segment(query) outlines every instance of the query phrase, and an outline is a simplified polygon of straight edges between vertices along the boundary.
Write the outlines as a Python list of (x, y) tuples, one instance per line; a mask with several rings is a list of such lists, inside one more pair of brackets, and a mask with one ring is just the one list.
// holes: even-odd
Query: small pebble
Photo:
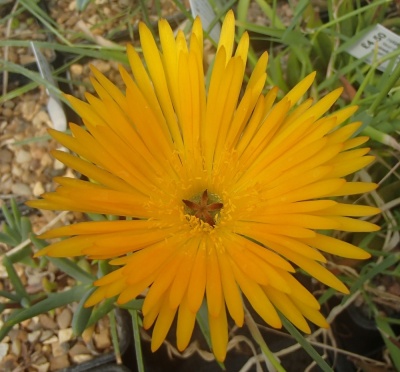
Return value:
[(110, 72), (111, 67), (110, 63), (99, 60), (94, 60), (92, 64), (103, 74), (108, 72), (109, 70)]
[(39, 314), (39, 321), (42, 326), (46, 329), (53, 330), (57, 328), (57, 324), (49, 315), (45, 314), (41, 314), (40, 316)]
[(39, 180), (38, 182), (36, 182), (33, 188), (33, 195), (35, 196), (39, 196), (45, 192), (43, 185)]
[(74, 11), (76, 8), (76, 1), (73, 1), (69, 3), (68, 8), (69, 11)]
[(83, 71), (83, 66), (79, 64), (72, 64), (70, 68), (71, 74), (77, 76), (81, 76)]
[(7, 149), (1, 149), (0, 152), (0, 164), (6, 164), (10, 163), (13, 157), (13, 155), (11, 151)]
[(90, 354), (90, 352), (88, 348), (84, 345), (81, 343), (76, 343), (69, 351), (68, 353), (70, 356), (72, 358), (77, 355), (82, 354)]
[(80, 354), (78, 355), (74, 355), (76, 356), (72, 357), (72, 361), (76, 364), (80, 364), (90, 360), (93, 359), (93, 355), (89, 354)]
[(17, 178), (17, 179), (21, 177), (23, 173), (23, 169), (22, 171), (21, 167), (18, 167), (14, 165), (11, 170), (12, 175), (16, 178)]
[(56, 159), (54, 162), (54, 169), (57, 170), (61, 170), (65, 168), (65, 165), (63, 163)]
[(35, 57), (30, 55), (21, 55), (19, 56), (20, 60), (20, 64), (25, 65), (32, 63), (36, 61)]
[(59, 315), (58, 315), (56, 320), (58, 325), (61, 331), (62, 330), (68, 328), (71, 324), (72, 317), (72, 313), (70, 309), (66, 308), (65, 307)]
[(16, 183), (12, 185), (11, 189), (12, 193), (18, 196), (31, 196), (32, 194), (30, 187), (28, 185), (21, 183)]
[(0, 343), (0, 360), (6, 356), (8, 352), (9, 348), (9, 344), (7, 343)]
[(43, 330), (40, 338), (40, 341), (43, 342), (51, 338), (54, 334), (55, 333), (51, 330)]
[(104, 331), (102, 333), (96, 334), (93, 335), (94, 342), (97, 349), (102, 350), (109, 348), (111, 346), (111, 342), (109, 333)]
[(15, 102), (11, 100), (7, 100), (9, 101), (5, 101), (3, 104), (4, 109), (5, 108), (12, 109), (15, 107)]
[(31, 118), (32, 113), (33, 113), (35, 108), (36, 102), (32, 100), (33, 101), (30, 101), (22, 102), (22, 114), (24, 118), (30, 120)]
[(69, 367), (70, 363), (67, 355), (59, 355), (61, 356), (53, 357), (50, 360), (50, 371), (56, 371), (65, 368)]
[(68, 349), (69, 347), (67, 343), (61, 343), (58, 339), (58, 341), (51, 344), (52, 350), (52, 355), (55, 357), (59, 356), (64, 355), (68, 352)]
[(21, 341), (18, 339), (17, 339), (13, 341), (11, 345), (11, 352), (18, 357), (21, 355), (22, 348)]
[(71, 340), (73, 336), (73, 332), (72, 328), (68, 328), (64, 329), (60, 329), (58, 332), (59, 343), (62, 344), (67, 342)]
[(58, 339), (57, 336), (54, 335), (52, 336), (48, 339), (44, 341), (43, 342), (44, 345), (50, 345), (54, 343), (58, 343)]
[(41, 335), (41, 331), (40, 330), (36, 330), (36, 331), (31, 332), (27, 334), (28, 342), (30, 343), (34, 343), (39, 340), (39, 339)]
[(17, 356), (16, 358), (16, 356), (12, 354), (7, 354), (1, 361), (0, 366), (0, 370), (5, 371), (16, 371), (18, 366)]
[(19, 150), (16, 155), (16, 159), (15, 159), (17, 163), (21, 164), (25, 164), (29, 162), (32, 158), (30, 153), (29, 152), (24, 150)]
[(39, 127), (45, 125), (45, 126), (49, 126), (50, 122), (49, 116), (47, 112), (43, 110), (41, 110), (34, 116), (32, 120), (32, 124), (36, 127)]
[(13, 115), (13, 110), (9, 108), (3, 108), (2, 113), (4, 116), (5, 117), (12, 117)]
[(38, 372), (48, 372), (50, 368), (50, 363), (48, 362), (44, 362), (46, 363), (38, 364), (32, 364), (32, 367)]

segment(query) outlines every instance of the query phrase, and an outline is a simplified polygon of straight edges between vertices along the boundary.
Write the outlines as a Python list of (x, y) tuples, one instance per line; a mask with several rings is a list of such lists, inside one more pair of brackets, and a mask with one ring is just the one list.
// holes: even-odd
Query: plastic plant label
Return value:
[[(366, 56), (366, 62), (371, 65), (375, 61), (380, 59), (388, 54), (397, 50), (400, 48), (400, 36), (391, 31), (379, 24), (377, 24), (359, 40), (354, 44), (348, 48), (347, 52), (357, 58), (362, 58)], [(389, 60), (380, 64), (377, 68), (378, 70), (385, 71), (390, 62)], [(400, 61), (400, 55), (396, 59), (396, 66)]]
[(193, 18), (199, 16), (202, 22), (203, 28), (205, 31), (209, 31), (209, 35), (215, 42), (219, 41), (221, 29), (219, 21), (216, 23), (210, 31), (209, 30), (211, 24), (212, 24), (216, 17), (215, 13), (208, 0), (189, 0), (190, 5)]
[[(47, 105), (47, 110), (49, 114), (51, 120), (55, 129), (59, 131), (65, 131), (67, 127), (67, 119), (65, 113), (63, 109), (62, 104), (58, 97), (53, 94), (46, 88), (46, 91), (49, 96), (49, 99)], [(42, 78), (49, 82), (52, 86), (57, 87), (57, 85), (53, 77), (50, 65), (49, 64), (45, 57), (41, 52), (36, 46), (34, 42), (31, 42), (30, 44), (35, 57), (38, 68)]]

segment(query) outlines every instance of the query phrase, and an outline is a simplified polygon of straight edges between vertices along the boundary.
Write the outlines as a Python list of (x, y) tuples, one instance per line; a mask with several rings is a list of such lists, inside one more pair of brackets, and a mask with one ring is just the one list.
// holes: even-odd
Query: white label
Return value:
[[(190, 5), (193, 18), (199, 16), (202, 22), (203, 30), (208, 31), (211, 24), (214, 20), (216, 16), (208, 0), (189, 0)], [(220, 37), (221, 28), (219, 22), (217, 22), (210, 32), (209, 30), (209, 35), (217, 44)]]
[[(367, 56), (366, 62), (371, 65), (375, 61), (400, 48), (400, 36), (385, 28), (384, 26), (377, 24), (372, 30), (367, 33), (347, 50), (349, 54), (357, 58), (361, 58)], [(377, 69), (384, 71), (389, 65), (390, 61), (388, 60), (380, 64)], [(400, 55), (396, 59), (396, 64), (400, 63)]]
[(54, 128), (55, 129), (59, 131), (65, 131), (67, 128), (67, 121), (66, 116), (61, 103), (60, 101), (55, 99), (54, 97), (50, 95), (49, 98), (47, 105), (47, 110), (49, 114), (50, 120), (52, 121)]
[[(61, 103), (57, 96), (53, 95), (47, 88), (46, 90), (49, 96), (49, 100), (47, 105), (47, 109), (51, 120), (55, 129), (61, 131), (65, 131), (67, 127), (67, 119)], [(53, 77), (50, 65), (49, 64), (45, 57), (32, 41), (31, 43), (31, 47), (35, 56), (37, 65), (40, 73), (43, 79), (47, 80), (53, 86), (58, 87)]]

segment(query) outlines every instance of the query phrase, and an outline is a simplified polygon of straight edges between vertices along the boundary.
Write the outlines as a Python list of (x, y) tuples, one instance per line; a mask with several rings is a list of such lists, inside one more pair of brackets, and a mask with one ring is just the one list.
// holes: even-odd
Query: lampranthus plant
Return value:
[(188, 46), (181, 30), (175, 37), (166, 20), (159, 21), (160, 52), (150, 31), (144, 24), (140, 24), (140, 38), (144, 59), (144, 64), (133, 47), (128, 46), (127, 52), (133, 77), (121, 66), (119, 70), (127, 89), (123, 93), (94, 67), (92, 83), (99, 97), (86, 94), (88, 104), (69, 96), (69, 101), (82, 118), (86, 129), (71, 123), (72, 136), (52, 130), (51, 135), (78, 156), (55, 150), (54, 156), (69, 167), (87, 176), (90, 181), (62, 177), (55, 179), (61, 186), (29, 205), (39, 208), (99, 213), (126, 217), (122, 220), (78, 223), (54, 229), (40, 236), (45, 239), (68, 237), (41, 250), (38, 254), (56, 257), (86, 256), (91, 259), (107, 260), (118, 268), (93, 283), (98, 287), (85, 304), (91, 306), (116, 295), (117, 304), (124, 304), (148, 290), (142, 308), (144, 328), (153, 326), (152, 351), (160, 348), (177, 314), (177, 348), (184, 351), (190, 341), (197, 313), (202, 303), (206, 302), (213, 351), (217, 360), (224, 361), (228, 339), (227, 312), (238, 327), (244, 323), (243, 295), (266, 323), (275, 328), (281, 327), (280, 312), (303, 332), (311, 332), (307, 320), (321, 327), (328, 326), (313, 295), (294, 278), (295, 265), (323, 283), (343, 293), (348, 293), (346, 286), (324, 266), (326, 259), (320, 251), (356, 259), (367, 259), (369, 254), (357, 247), (324, 234), (319, 230), (366, 232), (379, 230), (376, 225), (353, 217), (374, 215), (380, 211), (375, 207), (338, 203), (331, 198), (369, 192), (377, 186), (373, 183), (348, 182), (344, 177), (374, 161), (367, 148), (355, 148), (367, 141), (367, 137), (353, 137), (362, 123), (342, 124), (357, 110), (354, 106), (332, 113), (327, 113), (341, 94), (342, 89), (336, 89), (314, 104), (311, 98), (298, 102), (314, 82), (315, 72), (300, 81), (281, 101), (276, 102), (278, 88), (272, 88), (264, 95), (268, 54), (264, 53), (259, 59), (240, 99), (250, 38), (244, 33), (234, 53), (235, 18), (231, 10), (225, 17), (208, 88), (206, 90), (203, 66), (203, 37), (201, 20), (195, 19)]

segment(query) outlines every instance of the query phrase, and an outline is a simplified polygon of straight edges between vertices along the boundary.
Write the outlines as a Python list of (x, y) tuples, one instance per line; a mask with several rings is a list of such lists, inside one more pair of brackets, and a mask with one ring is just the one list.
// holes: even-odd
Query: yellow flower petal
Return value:
[(322, 316), (320, 312), (308, 306), (303, 302), (299, 301), (298, 299), (293, 297), (292, 300), (296, 306), (300, 311), (303, 315), (306, 318), (312, 322), (320, 327), (325, 328), (329, 328), (329, 323), (327, 323), (326, 319)]
[(142, 309), (143, 315), (146, 316), (152, 308), (156, 306), (156, 305), (159, 300), (169, 288), (176, 274), (178, 268), (183, 259), (183, 255), (179, 253), (172, 257), (171, 257), (165, 265), (165, 269), (159, 272), (148, 292), (145, 299)]
[(278, 315), (268, 298), (257, 283), (248, 277), (240, 270), (236, 264), (231, 261), (231, 266), (236, 280), (242, 291), (249, 301), (254, 310), (258, 313), (265, 322), (275, 328), (280, 328), (282, 324)]
[(299, 301), (316, 310), (320, 310), (320, 305), (313, 295), (290, 274), (284, 271), (280, 271), (280, 274), (288, 284), (291, 288), (290, 297), (293, 301), (294, 297), (298, 301)]
[(216, 317), (220, 312), (223, 305), (224, 307), (224, 300), (222, 290), (221, 279), (221, 275), (220, 270), (218, 264), (218, 259), (214, 247), (208, 249), (206, 271), (207, 269), (206, 294), (208, 310), (211, 316)]
[(184, 298), (179, 308), (178, 313), (177, 328), (176, 332), (177, 342), (177, 346), (178, 350), (182, 351), (188, 346), (193, 330), (195, 324), (196, 316), (196, 312), (192, 312), (189, 308), (187, 301), (184, 296)]
[(208, 318), (209, 322), (211, 338), (212, 348), (214, 354), (217, 360), (221, 362), (225, 360), (227, 350), (228, 338), (228, 326), (225, 309), (222, 309), (219, 314), (215, 317), (210, 314)]
[(189, 344), (198, 312), (203, 302), (207, 307), (212, 347), (217, 360), (222, 362), (226, 355), (228, 340), (228, 313), (238, 327), (244, 323), (243, 295), (264, 321), (274, 327), (281, 327), (278, 310), (303, 332), (311, 332), (306, 319), (322, 327), (328, 326), (313, 295), (292, 276), (295, 270), (291, 262), (316, 279), (344, 293), (349, 293), (344, 284), (322, 264), (328, 260), (321, 252), (359, 259), (369, 258), (369, 254), (357, 247), (329, 236), (332, 230), (355, 232), (374, 232), (380, 228), (364, 219), (380, 212), (377, 208), (336, 201), (331, 197), (360, 194), (374, 190), (377, 184), (362, 182), (348, 182), (343, 178), (364, 167), (373, 160), (366, 148), (357, 148), (369, 139), (355, 135), (363, 123), (345, 123), (358, 109), (353, 106), (330, 112), (343, 89), (336, 89), (319, 100), (307, 97), (306, 93), (313, 83), (316, 73), (309, 74), (282, 98), (277, 87), (265, 89), (268, 53), (261, 54), (244, 90), (243, 83), (250, 37), (244, 32), (234, 53), (235, 19), (231, 9), (225, 17), (214, 62), (204, 72), (203, 59), (203, 32), (200, 18), (195, 19), (188, 43), (183, 30), (175, 35), (166, 20), (159, 20), (160, 49), (147, 25), (140, 23), (139, 30), (143, 61), (132, 45), (126, 48), (132, 75), (120, 65), (119, 72), (125, 87), (121, 90), (94, 67), (91, 82), (97, 95), (85, 94), (87, 103), (66, 95), (73, 107), (82, 118), (83, 127), (71, 123), (71, 135), (50, 130), (52, 137), (75, 154), (54, 151), (53, 156), (75, 171), (86, 176), (88, 181), (56, 176), (57, 189), (28, 204), (40, 208), (105, 214), (114, 216), (113, 220), (80, 223), (57, 228), (42, 235), (42, 239), (65, 238), (48, 246), (36, 254), (57, 257), (85, 256), (91, 259), (107, 260), (116, 270), (93, 282), (96, 288), (84, 306), (94, 306), (105, 299), (117, 297), (117, 304), (124, 304), (140, 295), (145, 298), (142, 310), (144, 328), (154, 327), (151, 347), (154, 352), (163, 343), (177, 314), (176, 340), (178, 349), (183, 351)]
[(222, 47), (224, 50), (228, 59), (232, 56), (233, 47), (235, 32), (235, 20), (233, 11), (229, 10), (226, 15), (221, 30), (220, 38), (219, 40), (217, 53)]
[(153, 329), (151, 344), (151, 350), (154, 352), (160, 347), (166, 336), (174, 318), (177, 309), (172, 309), (169, 305), (168, 301), (166, 297), (163, 302), (155, 324), (154, 331)]
[(235, 322), (237, 326), (242, 326), (244, 319), (244, 312), (243, 308), (242, 299), (228, 258), (225, 254), (219, 253), (218, 257), (223, 293), (226, 305), (232, 318)]
[(336, 217), (330, 217), (341, 224), (338, 230), (346, 231), (359, 232), (371, 232), (380, 230), (380, 227), (367, 221), (364, 221), (351, 218), (347, 217), (343, 217), (335, 216)]
[(194, 313), (196, 313), (200, 307), (204, 297), (206, 285), (206, 249), (205, 242), (201, 241), (199, 248), (198, 247), (196, 258), (195, 258), (190, 278), (187, 290), (187, 296), (188, 306), (190, 310)]
[(268, 287), (263, 287), (263, 289), (270, 300), (275, 307), (291, 322), (298, 328), (302, 331), (309, 334), (311, 332), (310, 328), (301, 313), (298, 309), (293, 303), (290, 299), (290, 297), (278, 291), (270, 286), (266, 286)]
[(316, 73), (317, 72), (313, 72), (307, 76), (293, 88), (292, 89), (286, 96), (286, 97), (290, 103), (291, 107), (301, 98), (310, 87), (315, 79)]
[(171, 284), (169, 298), (169, 307), (176, 309), (181, 301), (185, 293), (188, 286), (192, 270), (196, 256), (196, 252), (199, 245), (199, 242), (195, 240), (192, 240), (186, 243), (186, 250), (185, 255), (176, 273), (173, 283)]
[(365, 259), (370, 257), (369, 253), (353, 245), (348, 243), (325, 235), (317, 234), (314, 238), (308, 239), (302, 239), (306, 243), (325, 252), (348, 258), (359, 259)]
[(367, 193), (376, 189), (378, 185), (374, 183), (360, 182), (348, 182), (344, 183), (338, 188), (334, 190), (329, 191), (326, 195), (327, 196), (342, 196), (358, 194)]

